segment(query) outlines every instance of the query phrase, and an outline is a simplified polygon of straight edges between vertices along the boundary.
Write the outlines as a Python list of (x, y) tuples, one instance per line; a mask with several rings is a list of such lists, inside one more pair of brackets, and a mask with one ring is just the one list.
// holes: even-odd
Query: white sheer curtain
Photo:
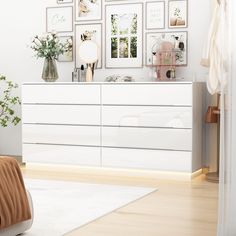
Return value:
[[(236, 42), (236, 13), (236, 0), (221, 0), (221, 4), (227, 3), (226, 14), (227, 19), (225, 27), (229, 27), (225, 31), (224, 37), (229, 37), (228, 43), (229, 47), (229, 54), (226, 60), (228, 67), (228, 74), (226, 75), (227, 83), (225, 87), (221, 84), (221, 94), (223, 94), (221, 101), (221, 127), (220, 158), (220, 176), (219, 199), (218, 231), (217, 236), (236, 236)], [(222, 22), (225, 19), (221, 19)]]

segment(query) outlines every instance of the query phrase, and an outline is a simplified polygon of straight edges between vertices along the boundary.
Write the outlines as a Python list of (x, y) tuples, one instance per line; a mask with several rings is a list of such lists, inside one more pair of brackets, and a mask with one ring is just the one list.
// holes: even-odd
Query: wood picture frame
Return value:
[(100, 23), (83, 23), (79, 24), (76, 24), (75, 27), (75, 66), (76, 68), (80, 68), (81, 65), (86, 63), (81, 62), (79, 58), (78, 52), (78, 48), (82, 40), (86, 40), (85, 38), (81, 39), (81, 36), (85, 34), (89, 34), (91, 37), (91, 39), (89, 38), (88, 40), (92, 40), (96, 42), (99, 47), (100, 54), (97, 66), (97, 69), (101, 69), (103, 65), (102, 54), (102, 24)]
[(74, 55), (73, 54), (73, 36), (69, 35), (69, 36), (62, 35), (64, 36), (58, 36), (58, 37), (61, 43), (62, 41), (63, 45), (68, 40), (70, 41), (72, 46), (71, 45), (71, 50), (61, 55), (59, 55), (58, 60), (58, 62), (73, 62)]
[(73, 7), (71, 6), (60, 6), (58, 7), (47, 7), (46, 10), (46, 32), (50, 32), (54, 31), (58, 33), (62, 33), (73, 32)]
[(73, 0), (57, 0), (57, 4), (68, 4), (73, 3)]
[(106, 47), (105, 54), (106, 68), (143, 68), (143, 3), (125, 3), (123, 4), (118, 4), (106, 5), (105, 12), (106, 10), (106, 28), (105, 32), (106, 36), (106, 42), (105, 40)]
[(186, 0), (169, 0), (168, 5), (168, 28), (172, 29), (179, 28), (187, 28), (188, 26), (188, 1)]
[(152, 2), (148, 1), (147, 3), (146, 1), (146, 30), (159, 29), (164, 29), (165, 27), (165, 1), (156, 1)]
[(75, 7), (74, 5), (75, 11), (75, 20), (76, 22), (85, 21), (93, 21), (102, 20), (102, 6), (103, 0), (98, 0), (94, 2), (90, 0), (75, 0)]
[(152, 61), (153, 51), (155, 51), (159, 48), (161, 43), (165, 41), (173, 43), (173, 45), (176, 44), (176, 37), (178, 38), (179, 42), (181, 42), (183, 46), (183, 50), (181, 50), (177, 52), (176, 59), (176, 66), (187, 66), (188, 62), (188, 32), (186, 31), (173, 31), (171, 32), (147, 32), (146, 35), (146, 61), (145, 59), (146, 66), (150, 66), (152, 65)]

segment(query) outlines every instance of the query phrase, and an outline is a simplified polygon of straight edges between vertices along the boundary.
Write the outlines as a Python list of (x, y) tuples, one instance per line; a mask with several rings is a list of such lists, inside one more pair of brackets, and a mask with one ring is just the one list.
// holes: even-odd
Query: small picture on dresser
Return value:
[(175, 52), (175, 64), (177, 65), (186, 66), (187, 64), (188, 45), (187, 44), (187, 33), (186, 31), (182, 32), (176, 32), (178, 31), (174, 32), (157, 32), (147, 33), (146, 36), (146, 65), (151, 65), (155, 64), (154, 61), (157, 57), (157, 53), (161, 50), (162, 50), (163, 45), (170, 45), (170, 50), (174, 52)]
[(169, 4), (169, 9), (168, 20), (169, 28), (183, 28), (187, 27), (188, 19), (187, 20), (188, 10), (188, 5), (187, 0), (170, 0), (168, 4)]

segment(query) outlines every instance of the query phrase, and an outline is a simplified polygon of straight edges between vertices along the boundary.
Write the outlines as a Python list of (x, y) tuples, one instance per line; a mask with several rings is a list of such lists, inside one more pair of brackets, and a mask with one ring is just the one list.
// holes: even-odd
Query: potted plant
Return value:
[(32, 42), (32, 46), (31, 47), (36, 54), (37, 59), (38, 58), (45, 58), (42, 76), (42, 79), (49, 82), (55, 81), (58, 79), (58, 75), (56, 63), (56, 60), (58, 60), (58, 56), (70, 51), (72, 51), (72, 43), (69, 39), (64, 43), (60, 42), (59, 38), (56, 33), (52, 32), (40, 37), (37, 34), (34, 38)]
[(17, 125), (20, 121), (21, 119), (15, 114), (15, 110), (14, 110), (16, 106), (21, 104), (20, 99), (19, 97), (12, 94), (14, 89), (15, 89), (19, 86), (11, 81), (6, 80), (6, 77), (0, 75), (0, 126), (5, 127), (6, 127), (10, 124)]

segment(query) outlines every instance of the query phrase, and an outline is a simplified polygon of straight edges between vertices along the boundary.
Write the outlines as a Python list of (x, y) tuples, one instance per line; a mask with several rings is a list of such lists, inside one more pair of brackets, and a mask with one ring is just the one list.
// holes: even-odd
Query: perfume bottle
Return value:
[(86, 82), (86, 71), (84, 65), (81, 65), (80, 70), (80, 82)]
[(170, 77), (171, 79), (175, 79), (176, 78), (176, 74), (175, 69), (176, 68), (172, 67), (170, 73)]
[(72, 73), (72, 82), (78, 82), (78, 68), (74, 68), (74, 71)]

